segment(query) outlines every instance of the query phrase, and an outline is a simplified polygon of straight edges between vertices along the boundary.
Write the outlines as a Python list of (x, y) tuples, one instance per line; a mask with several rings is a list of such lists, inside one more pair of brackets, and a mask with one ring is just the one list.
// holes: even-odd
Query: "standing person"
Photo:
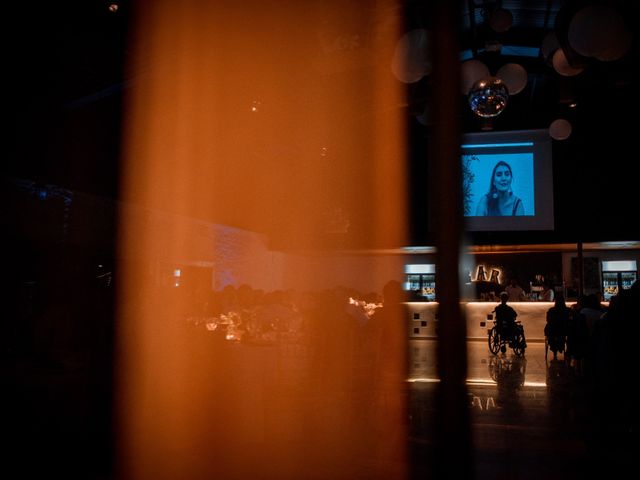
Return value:
[(548, 309), (546, 316), (546, 323), (544, 329), (544, 333), (548, 343), (549, 348), (553, 354), (553, 359), (556, 360), (558, 352), (564, 352), (568, 325), (570, 321), (571, 311), (566, 304), (563, 294), (558, 294), (555, 299), (554, 306)]
[(587, 353), (589, 344), (589, 338), (590, 334), (588, 329), (585, 315), (581, 313), (586, 300), (586, 295), (582, 295), (578, 297), (577, 301), (570, 309), (570, 315), (567, 328), (565, 360), (569, 360), (570, 367), (573, 367), (578, 374), (582, 375), (583, 371), (584, 359)]
[(408, 313), (405, 303), (407, 299), (400, 282), (392, 280), (383, 285), (383, 305), (375, 310), (367, 325), (368, 333), (375, 354), (374, 373), (373, 378), (381, 381), (381, 384), (387, 385), (399, 379), (403, 382), (406, 374), (405, 370), (408, 364), (404, 321), (407, 317)]
[(523, 288), (519, 285), (515, 279), (511, 279), (510, 284), (505, 287), (505, 291), (508, 295), (508, 301), (513, 302), (522, 301), (526, 300), (526, 296)]
[(544, 289), (541, 296), (541, 300), (546, 302), (550, 302), (554, 301), (555, 293), (553, 289), (548, 284), (544, 284)]
[(525, 215), (523, 202), (519, 197), (513, 194), (512, 187), (513, 176), (511, 166), (507, 163), (501, 160), (494, 167), (492, 173), (488, 192), (482, 196), (478, 202), (476, 209), (476, 216), (520, 216)]
[(378, 435), (380, 450), (372, 453), (379, 459), (396, 463), (405, 453), (406, 425), (408, 397), (407, 378), (409, 364), (405, 323), (408, 315), (405, 293), (400, 282), (392, 280), (383, 285), (383, 306), (376, 309), (369, 322), (373, 350), (371, 361), (373, 371), (370, 376), (369, 385), (372, 389), (367, 400), (373, 409), (372, 417), (377, 419), (375, 425), (377, 431), (372, 433)]

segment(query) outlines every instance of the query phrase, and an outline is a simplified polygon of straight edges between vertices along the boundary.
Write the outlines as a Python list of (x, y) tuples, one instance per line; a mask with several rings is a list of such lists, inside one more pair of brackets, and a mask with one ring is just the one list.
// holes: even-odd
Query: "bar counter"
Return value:
[[(555, 304), (552, 302), (531, 301), (527, 302), (507, 302), (518, 314), (517, 318), (523, 324), (527, 341), (544, 341), (544, 328), (546, 321), (546, 312)], [(409, 310), (409, 338), (436, 338), (437, 314), (438, 302), (407, 302)], [(488, 331), (493, 325), (493, 321), (487, 319), (487, 315), (492, 313), (499, 302), (481, 302), (473, 301), (469, 302), (461, 302), (467, 325), (467, 338), (474, 340), (487, 339)], [(576, 302), (567, 302), (568, 307)]]

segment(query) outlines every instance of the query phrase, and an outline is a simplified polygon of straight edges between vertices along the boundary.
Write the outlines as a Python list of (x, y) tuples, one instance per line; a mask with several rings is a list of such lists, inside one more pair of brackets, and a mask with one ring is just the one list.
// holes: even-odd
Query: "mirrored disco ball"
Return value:
[(489, 76), (476, 81), (469, 92), (468, 99), (471, 110), (477, 115), (484, 118), (497, 116), (503, 111), (507, 104), (509, 96), (508, 90), (506, 85), (500, 78)]

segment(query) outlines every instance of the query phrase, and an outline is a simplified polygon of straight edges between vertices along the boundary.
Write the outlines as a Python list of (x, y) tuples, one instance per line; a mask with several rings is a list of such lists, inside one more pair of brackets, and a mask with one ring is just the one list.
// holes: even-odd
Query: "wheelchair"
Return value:
[(505, 353), (507, 349), (507, 347), (512, 348), (516, 356), (523, 357), (526, 349), (526, 343), (524, 331), (524, 328), (520, 321), (516, 320), (511, 332), (506, 333), (498, 326), (497, 321), (490, 316), (493, 321), (494, 326), (488, 330), (488, 344), (490, 352), (494, 355), (498, 355), (498, 352)]

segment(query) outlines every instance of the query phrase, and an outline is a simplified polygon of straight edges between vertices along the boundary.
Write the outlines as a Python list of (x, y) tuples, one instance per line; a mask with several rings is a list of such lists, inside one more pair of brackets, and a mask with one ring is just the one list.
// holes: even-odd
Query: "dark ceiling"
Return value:
[[(507, 64), (523, 65), (527, 73), (526, 87), (515, 95), (510, 95), (508, 108), (499, 116), (491, 120), (480, 120), (464, 104), (467, 98), (461, 97), (463, 104), (461, 111), (464, 131), (488, 129), (508, 130), (530, 128), (546, 128), (552, 120), (560, 116), (575, 115), (571, 109), (581, 105), (601, 110), (603, 114), (625, 108), (632, 99), (634, 68), (637, 57), (637, 39), (632, 35), (633, 41), (623, 55), (614, 60), (604, 61), (578, 53), (568, 40), (568, 30), (576, 13), (592, 7), (605, 7), (619, 13), (624, 20), (624, 28), (633, 35), (636, 28), (635, 20), (639, 13), (638, 2), (625, 1), (551, 0), (524, 0), (502, 1), (465, 0), (460, 2), (459, 17), (459, 42), (461, 62), (472, 59), (481, 61), (487, 66), (491, 75), (497, 75), (500, 68)], [(420, 121), (428, 121), (428, 116), (420, 117), (430, 94), (437, 90), (438, 86), (431, 83), (431, 79), (428, 75), (407, 87), (412, 113), (418, 116)], [(433, 20), (427, 1), (409, 0), (407, 4), (407, 30), (423, 28), (430, 29)], [(570, 65), (583, 70), (578, 74), (572, 75), (560, 74), (553, 66), (553, 54), (559, 49), (564, 52)], [(503, 28), (493, 28), (498, 22), (493, 19), (499, 12), (508, 12), (511, 20), (501, 24)], [(619, 104), (612, 102), (620, 98), (627, 100)]]
[[(556, 192), (556, 231), (527, 238), (516, 235), (477, 235), (476, 243), (509, 243), (614, 240), (639, 240), (638, 220), (628, 218), (637, 204), (634, 143), (638, 105), (638, 86), (633, 67), (637, 59), (636, 23), (639, 2), (625, 1), (602, 2), (563, 0), (473, 1), (460, 1), (459, 18), (460, 60), (475, 59), (485, 63), (493, 75), (504, 63), (517, 63), (527, 70), (527, 85), (520, 93), (511, 96), (505, 112), (489, 121), (480, 119), (471, 112), (461, 91), (460, 102), (461, 125), (464, 131), (546, 128), (557, 117), (569, 119), (574, 131), (569, 139), (554, 143), (554, 188)], [(7, 55), (5, 62), (9, 84), (7, 106), (11, 119), (3, 171), (11, 178), (24, 178), (111, 198), (118, 198), (118, 169), (123, 93), (134, 77), (125, 67), (128, 51), (127, 37), (133, 1), (109, 2), (95, 0), (75, 0), (34, 5), (15, 1), (3, 8), (5, 21), (22, 28), (4, 30)], [(406, 85), (407, 97), (406, 112), (410, 128), (413, 244), (430, 243), (430, 234), (426, 229), (426, 205), (416, 199), (426, 199), (425, 184), (428, 176), (427, 147), (430, 133), (429, 98), (438, 91), (428, 74), (419, 81)], [(633, 44), (623, 57), (609, 62), (577, 55), (567, 43), (567, 29), (572, 16), (583, 7), (595, 4), (611, 6), (621, 13), (627, 27), (633, 34)], [(554, 68), (542, 45), (550, 33), (556, 33), (559, 47), (566, 51), (568, 60), (584, 70), (576, 76), (560, 75)], [(404, 5), (406, 29), (431, 28), (433, 21), (428, 1), (408, 0)], [(497, 32), (491, 25), (496, 8), (510, 12), (512, 19), (509, 29)], [(109, 11), (109, 3), (119, 4), (118, 11)]]
[[(493, 76), (506, 63), (517, 63), (527, 70), (527, 83), (523, 90), (511, 96), (503, 113), (491, 119), (484, 119), (475, 115), (468, 106), (466, 97), (461, 91), (459, 110), (463, 132), (498, 131), (548, 128), (555, 119), (567, 119), (573, 128), (567, 140), (553, 141), (555, 232), (502, 233), (473, 233), (470, 240), (476, 244), (547, 242), (553, 238), (564, 243), (589, 238), (596, 240), (640, 238), (640, 224), (633, 214), (637, 204), (637, 177), (633, 172), (636, 146), (638, 101), (638, 83), (634, 68), (638, 58), (637, 35), (638, 2), (606, 2), (549, 0), (488, 2), (469, 0), (460, 3), (460, 56), (462, 61), (470, 59), (483, 61)], [(430, 243), (432, 239), (426, 228), (427, 212), (418, 199), (423, 198), (424, 179), (429, 176), (429, 163), (419, 160), (428, 156), (429, 124), (429, 95), (438, 91), (428, 75), (408, 87), (411, 119), (412, 176), (414, 215), (412, 222), (414, 243)], [(606, 61), (582, 55), (576, 51), (568, 40), (571, 21), (578, 11), (604, 7), (619, 12), (632, 41), (621, 57)], [(408, 12), (417, 14), (408, 18), (409, 28), (429, 28), (423, 2), (409, 2)], [(508, 10), (513, 18), (507, 31), (496, 31), (491, 27), (492, 15), (496, 9)], [(555, 50), (563, 50), (569, 64), (582, 71), (574, 75), (566, 75), (567, 70), (558, 71), (552, 62)]]

